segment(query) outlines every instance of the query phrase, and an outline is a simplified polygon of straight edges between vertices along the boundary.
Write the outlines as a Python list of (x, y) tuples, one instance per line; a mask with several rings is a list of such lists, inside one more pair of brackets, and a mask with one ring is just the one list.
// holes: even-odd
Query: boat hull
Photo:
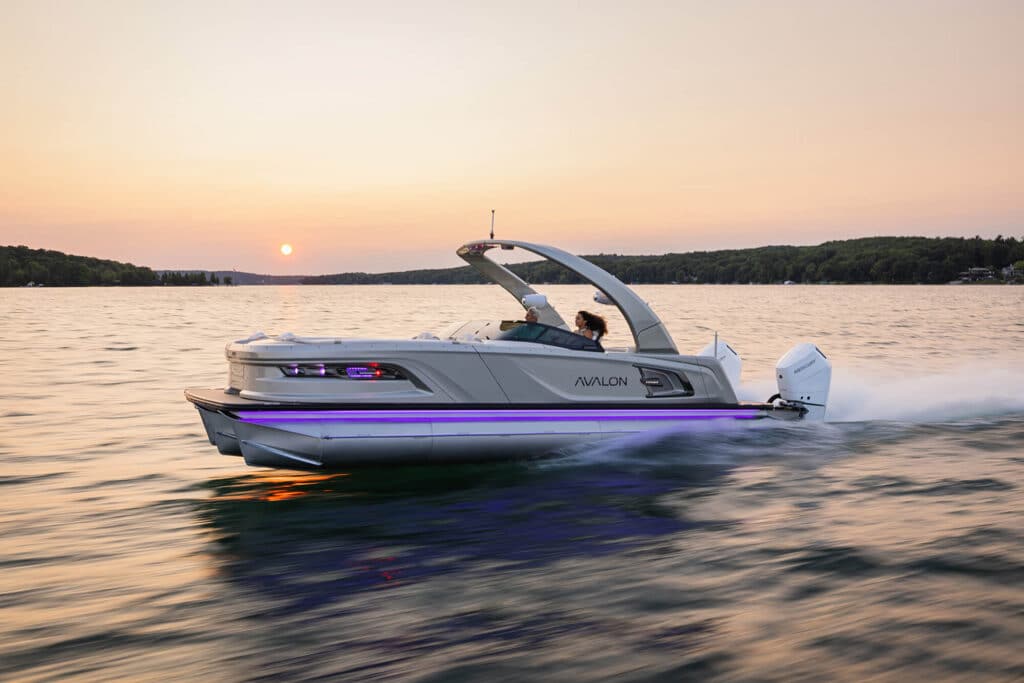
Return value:
[(576, 407), (554, 406), (407, 407), (397, 406), (306, 406), (267, 404), (244, 400), (215, 402), (191, 390), (186, 395), (197, 406), (210, 441), (222, 454), (241, 455), (248, 465), (292, 469), (332, 469), (364, 465), (448, 463), (493, 461), (543, 456), (578, 445), (641, 432), (715, 421), (749, 421), (767, 417), (798, 418), (799, 411), (782, 410), (766, 404), (642, 408), (618, 405)]

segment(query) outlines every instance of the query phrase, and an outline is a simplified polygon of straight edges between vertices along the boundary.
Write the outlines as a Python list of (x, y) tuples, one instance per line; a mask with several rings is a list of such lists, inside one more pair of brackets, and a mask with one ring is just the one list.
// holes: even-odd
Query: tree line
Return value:
[[(936, 284), (953, 281), (970, 268), (989, 267), (999, 278), (1001, 268), (1017, 263), (1017, 270), (1024, 273), (1024, 240), (999, 236), (994, 239), (974, 238), (879, 237), (827, 242), (814, 247), (781, 246), (640, 256), (604, 254), (584, 257), (628, 283), (775, 283), (787, 281), (802, 283), (829, 283)], [(53, 286), (153, 285), (198, 286), (222, 284), (217, 274), (204, 271), (156, 272), (147, 267), (20, 246), (0, 247), (0, 286), (22, 286), (32, 283)], [(302, 284), (479, 284), (485, 282), (476, 270), (466, 265), (460, 268), (435, 269), (380, 273), (345, 273), (304, 278)], [(575, 274), (547, 260), (509, 266), (518, 276), (531, 283), (573, 284), (582, 282)], [(232, 285), (232, 276), (224, 276), (223, 284)]]
[[(657, 256), (599, 255), (583, 257), (628, 283), (706, 283), (710, 284), (749, 283), (819, 283), (940, 284), (957, 280), (960, 274), (973, 267), (991, 267), (998, 277), (1001, 268), (1024, 260), (1024, 241), (1012, 237), (975, 238), (877, 237), (828, 242), (815, 246), (772, 246), (748, 249), (674, 253)], [(476, 284), (486, 282), (472, 266), (457, 268), (380, 273), (345, 273), (306, 278), (303, 284)], [(577, 284), (582, 282), (575, 274), (550, 261), (512, 264), (509, 268), (528, 283)]]
[[(24, 286), (30, 284), (52, 286), (145, 286), (164, 285), (185, 286), (222, 284), (217, 274), (203, 271), (186, 271), (182, 272), (164, 271), (159, 274), (150, 268), (109, 260), (71, 255), (56, 251), (39, 249), (31, 249), (25, 246), (0, 246), (0, 286)], [(223, 284), (232, 285), (232, 276), (224, 276)]]
[[(158, 284), (164, 285), (181, 286), (199, 286), (220, 285), (222, 281), (215, 272), (197, 271), (186, 271), (182, 272), (172, 271), (162, 271), (159, 276), (159, 280)], [(223, 285), (233, 285), (233, 280), (232, 276), (225, 276), (223, 279)]]
[(50, 286), (153, 285), (159, 282), (153, 269), (109, 260), (70, 255), (57, 251), (29, 248), (25, 246), (0, 246), (0, 286), (22, 286), (32, 283)]

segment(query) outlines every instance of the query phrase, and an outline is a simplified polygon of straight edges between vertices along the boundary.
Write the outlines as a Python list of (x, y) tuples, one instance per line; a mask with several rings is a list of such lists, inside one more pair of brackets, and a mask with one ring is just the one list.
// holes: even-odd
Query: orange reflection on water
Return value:
[(322, 493), (331, 489), (324, 488), (323, 484), (332, 480), (350, 476), (346, 473), (316, 474), (283, 474), (275, 472), (255, 473), (246, 479), (249, 486), (244, 490), (219, 496), (219, 500), (248, 500), (273, 502), (293, 499), (316, 493)]

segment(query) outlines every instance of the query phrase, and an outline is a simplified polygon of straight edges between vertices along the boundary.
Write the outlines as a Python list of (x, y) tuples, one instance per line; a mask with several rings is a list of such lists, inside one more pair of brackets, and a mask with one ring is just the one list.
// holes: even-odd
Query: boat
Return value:
[[(227, 344), (228, 385), (220, 388), (188, 388), (184, 394), (200, 414), (208, 439), (222, 454), (242, 456), (248, 465), (292, 469), (332, 469), (363, 465), (482, 461), (540, 456), (591, 441), (706, 421), (823, 420), (831, 377), (831, 361), (811, 342), (796, 344), (776, 365), (778, 393), (761, 403), (737, 400), (742, 359), (725, 340), (715, 339), (695, 355), (681, 355), (667, 329), (649, 305), (623, 282), (589, 261), (559, 248), (519, 241), (490, 239), (465, 243), (456, 253), (488, 280), (501, 286), (526, 309), (536, 308), (537, 320), (478, 320), (456, 323), (440, 333), (424, 333), (412, 339), (360, 339), (257, 334)], [(492, 249), (523, 250), (565, 267), (596, 288), (595, 301), (617, 307), (631, 330), (633, 346), (606, 349), (601, 342), (573, 332), (546, 297), (488, 254)]]

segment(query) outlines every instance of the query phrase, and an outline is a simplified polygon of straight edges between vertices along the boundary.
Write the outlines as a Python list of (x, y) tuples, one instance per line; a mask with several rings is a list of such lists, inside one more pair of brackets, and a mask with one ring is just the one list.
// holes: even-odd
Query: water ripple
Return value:
[[(662, 680), (1007, 680), (1024, 677), (1024, 512), (1018, 502), (1024, 485), (1024, 366), (1020, 295), (1003, 288), (821, 287), (808, 301), (790, 287), (641, 287), (687, 352), (701, 347), (719, 330), (744, 357), (746, 388), (759, 400), (774, 392), (773, 363), (794, 343), (812, 334), (837, 366), (828, 424), (762, 424), (730, 429), (668, 429), (594, 446), (585, 444), (556, 458), (485, 466), (368, 468), (329, 474), (259, 471), (212, 450), (181, 388), (224, 381), (224, 342), (255, 330), (411, 336), (461, 318), (519, 314), (515, 300), (495, 304), (493, 287), (257, 287), (7, 291), (0, 304), (5, 330), (31, 330), (33, 349), (0, 330), (0, 367), (8, 391), (0, 398), (0, 489), (0, 678), (16, 680), (377, 680), (381, 681)], [(591, 306), (591, 288), (553, 285), (544, 292), (576, 309)], [(628, 328), (611, 313), (610, 345), (628, 344)]]

